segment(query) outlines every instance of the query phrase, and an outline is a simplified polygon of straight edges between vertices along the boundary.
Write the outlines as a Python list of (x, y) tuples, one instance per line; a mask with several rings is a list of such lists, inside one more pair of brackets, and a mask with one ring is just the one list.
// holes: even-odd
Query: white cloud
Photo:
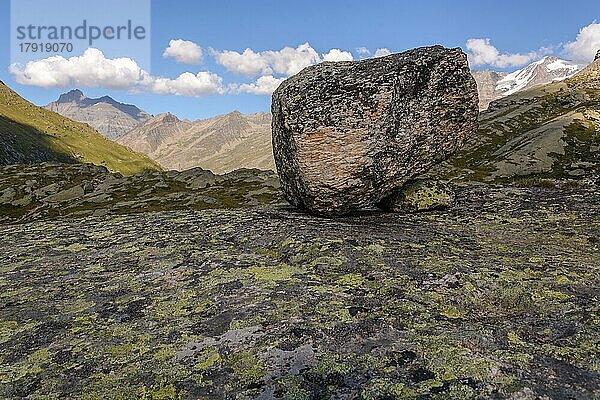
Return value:
[(317, 52), (311, 47), (309, 43), (304, 43), (296, 48), (286, 47), (278, 51), (268, 51), (261, 53), (265, 56), (275, 73), (282, 74), (289, 76), (293, 75), (299, 72), (305, 67), (319, 63), (321, 60)]
[(600, 24), (595, 22), (584, 27), (580, 30), (575, 40), (566, 44), (564, 47), (565, 53), (576, 61), (587, 62), (591, 62), (594, 58), (598, 50), (600, 50)]
[(203, 52), (202, 48), (194, 42), (180, 39), (170, 40), (169, 45), (163, 52), (163, 57), (168, 58), (170, 57), (175, 59), (177, 63), (190, 64), (199, 64), (202, 62)]
[(470, 53), (468, 55), (469, 61), (472, 66), (481, 65), (488, 65), (500, 68), (504, 68), (524, 65), (548, 53), (550, 50), (546, 48), (524, 54), (517, 53), (513, 54), (503, 54), (498, 51), (498, 49), (491, 44), (489, 39), (474, 38), (467, 40), (466, 46)]
[(392, 53), (389, 49), (385, 48), (380, 48), (375, 51), (374, 56), (375, 58), (382, 57), (392, 54)]
[(129, 58), (123, 58), (107, 59), (99, 49), (89, 48), (81, 56), (77, 56), (66, 59), (61, 56), (53, 56), (45, 59), (30, 61), (24, 66), (17, 64), (11, 64), (9, 70), (20, 84), (44, 87), (89, 86), (101, 86), (116, 89), (123, 89), (130, 88), (134, 84), (141, 82), (146, 78), (147, 73), (139, 67), (135, 61)]
[(368, 48), (364, 47), (360, 47), (356, 49), (357, 53), (362, 57), (367, 57), (371, 55), (371, 51)]
[(149, 83), (149, 87), (151, 92), (164, 95), (171, 94), (181, 96), (191, 96), (196, 97), (214, 94), (222, 94), (225, 92), (222, 85), (223, 83), (222, 78), (213, 73), (202, 71), (195, 74), (186, 71), (175, 79), (171, 79), (162, 77), (152, 77)]
[[(19, 84), (43, 87), (103, 87), (134, 92), (144, 92), (165, 95), (190, 96), (202, 96), (214, 94), (223, 94), (250, 93), (260, 95), (270, 95), (288, 76), (296, 74), (303, 68), (325, 61), (352, 61), (354, 58), (351, 52), (335, 48), (320, 55), (307, 42), (295, 48), (285, 47), (276, 51), (270, 50), (259, 53), (247, 48), (242, 54), (235, 51), (217, 51), (210, 48), (210, 54), (214, 56), (217, 62), (229, 71), (249, 76), (258, 76), (258, 79), (248, 83), (231, 83), (225, 88), (221, 77), (213, 72), (201, 71), (196, 73), (186, 72), (174, 78), (154, 76), (143, 69), (132, 58), (106, 58), (102, 51), (90, 47), (81, 55), (68, 58), (55, 56), (29, 62), (25, 64), (10, 64), (9, 69)], [(171, 41), (162, 56), (173, 58), (179, 62), (200, 62), (202, 57), (202, 48), (191, 42), (179, 39)], [(378, 49), (374, 56), (386, 55), (390, 53), (388, 49)], [(357, 52), (364, 54), (371, 53), (365, 48)]]
[(223, 51), (219, 51), (211, 49), (211, 53), (216, 58), (217, 63), (225, 67), (228, 71), (249, 76), (255, 76), (261, 74), (268, 74), (273, 73), (264, 56), (259, 53), (254, 52), (252, 49), (247, 48), (242, 54), (235, 51), (231, 51), (227, 50)]
[[(260, 52), (247, 48), (241, 53), (229, 50), (220, 51), (211, 49), (211, 53), (215, 58), (217, 62), (231, 72), (245, 75), (250, 77), (279, 75), (290, 76), (295, 74), (304, 68), (325, 61), (353, 61), (354, 57), (351, 52), (335, 48), (321, 55), (308, 43), (304, 43), (295, 48), (291, 47), (285, 47), (280, 50), (271, 50)], [(379, 48), (375, 53), (375, 58), (391, 54), (391, 51), (385, 48)], [(363, 57), (372, 55), (370, 50), (365, 47), (359, 47), (356, 52)]]
[(311, 47), (309, 43), (305, 43), (295, 48), (289, 47), (285, 47), (277, 51), (270, 50), (261, 52), (256, 52), (248, 48), (242, 53), (227, 50), (223, 51), (212, 50), (212, 53), (218, 63), (231, 72), (242, 74), (249, 76), (280, 74), (288, 76), (296, 74), (305, 67), (319, 63), (321, 59), (318, 53)]
[(286, 78), (276, 78), (272, 76), (268, 75), (259, 77), (255, 82), (247, 84), (235, 85), (231, 86), (234, 93), (250, 93), (260, 95), (269, 95), (273, 93), (277, 88)]
[(184, 96), (200, 96), (212, 94), (224, 93), (222, 86), (222, 78), (215, 74), (208, 72), (201, 72), (194, 74), (187, 72), (174, 79), (153, 76), (138, 66), (136, 62), (129, 58), (123, 58), (107, 59), (99, 49), (89, 48), (81, 56), (77, 56), (66, 59), (61, 56), (55, 56), (40, 60), (30, 61), (25, 65), (11, 64), (9, 70), (14, 75), (17, 82), (21, 84), (43, 87), (102, 87), (139, 92), (151, 92), (161, 94), (170, 94)]
[(346, 51), (343, 51), (339, 49), (332, 49), (327, 53), (323, 54), (323, 61), (330, 61), (334, 62), (343, 61), (353, 61), (353, 56), (350, 52)]

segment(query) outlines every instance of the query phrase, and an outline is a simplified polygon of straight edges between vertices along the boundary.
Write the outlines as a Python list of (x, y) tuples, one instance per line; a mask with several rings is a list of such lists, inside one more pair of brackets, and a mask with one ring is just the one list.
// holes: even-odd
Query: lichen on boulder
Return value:
[(450, 186), (444, 182), (432, 180), (416, 180), (409, 183), (382, 200), (378, 206), (384, 210), (392, 212), (412, 212), (427, 211), (445, 209), (451, 207), (454, 202), (455, 198), (454, 192)]
[(284, 81), (273, 94), (272, 109), (273, 118), (272, 125), (274, 157), (285, 197), (292, 205), (319, 215), (339, 215), (375, 205), (405, 183), (448, 157), (461, 147), (465, 139), (477, 129), (478, 101), (476, 84), (470, 72), (466, 56), (461, 50), (435, 46), (416, 49), (385, 57), (354, 62), (327, 62), (306, 68), (298, 74)]

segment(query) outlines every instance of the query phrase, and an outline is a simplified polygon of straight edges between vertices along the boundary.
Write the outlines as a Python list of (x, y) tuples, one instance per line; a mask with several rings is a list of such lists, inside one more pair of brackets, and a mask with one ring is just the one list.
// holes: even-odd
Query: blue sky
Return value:
[[(366, 47), (373, 54), (376, 49), (385, 48), (395, 53), (419, 46), (439, 44), (449, 47), (461, 47), (467, 51), (466, 43), (470, 39), (491, 39), (481, 53), (483, 63), (473, 67), (515, 70), (521, 60), (533, 60), (551, 52), (566, 57), (581, 54), (581, 48), (571, 46), (569, 52), (564, 44), (576, 41), (579, 31), (600, 18), (600, 3), (588, 0), (552, 1), (529, 0), (488, 2), (482, 1), (375, 1), (301, 1), (169, 1), (153, 0), (152, 4), (151, 35), (151, 76), (174, 79), (183, 73), (205, 71), (222, 80), (222, 93), (195, 96), (168, 94), (164, 95), (145, 89), (133, 94), (129, 88), (108, 88), (100, 82), (97, 87), (79, 87), (90, 97), (109, 95), (118, 100), (135, 104), (153, 114), (169, 111), (182, 118), (198, 119), (237, 110), (247, 113), (269, 110), (270, 96), (242, 92), (239, 85), (248, 84), (265, 75), (277, 79), (285, 78), (287, 73), (271, 68), (251, 75), (240, 73), (219, 63), (211, 48), (219, 54), (226, 50), (242, 53), (247, 47), (265, 59), (265, 51), (278, 51), (287, 46), (296, 49), (305, 42), (321, 57), (332, 49), (350, 52), (354, 60), (367, 56), (358, 54), (357, 48)], [(24, 97), (37, 104), (47, 104), (72, 87), (46, 87), (18, 84), (8, 69), (11, 62), (9, 40), (1, 40), (0, 45), (0, 79)], [(171, 39), (182, 39), (196, 43), (203, 49), (203, 63), (191, 65), (179, 63), (173, 58), (162, 57)], [(5, 39), (10, 37), (9, 0), (0, 0), (0, 28)], [(492, 47), (507, 57), (499, 58), (486, 52)], [(596, 43), (596, 33), (591, 31), (587, 43)], [(510, 58), (520, 54), (523, 58)], [(180, 89), (171, 89), (172, 94)]]

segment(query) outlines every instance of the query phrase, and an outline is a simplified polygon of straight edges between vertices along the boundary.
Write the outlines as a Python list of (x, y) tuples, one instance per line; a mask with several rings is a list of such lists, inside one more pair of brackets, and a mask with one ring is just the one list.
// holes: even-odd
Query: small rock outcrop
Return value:
[(0, 224), (21, 223), (48, 219), (125, 214), (152, 211), (165, 211), (181, 209), (209, 209), (245, 207), (266, 204), (279, 204), (284, 202), (278, 178), (272, 171), (241, 169), (222, 175), (215, 175), (210, 171), (199, 168), (183, 171), (155, 171), (149, 170), (133, 175), (125, 176), (111, 172), (105, 167), (87, 164), (36, 163), (38, 164), (0, 166)]
[(272, 128), (274, 157), (286, 199), (293, 205), (319, 215), (339, 215), (375, 205), (401, 187), (405, 182), (449, 157), (477, 127), (478, 100), (476, 83), (470, 72), (466, 56), (460, 49), (448, 49), (435, 45), (385, 57), (354, 62), (327, 62), (307, 68), (282, 83), (273, 95), (272, 108), (273, 119)]
[(596, 54), (595, 57), (594, 61), (598, 61), (596, 60), (600, 59), (600, 49), (599, 49)]
[(378, 206), (384, 210), (392, 212), (416, 212), (437, 210), (449, 208), (453, 205), (455, 198), (454, 192), (450, 186), (444, 182), (432, 180), (417, 180), (407, 184), (392, 194), (381, 201)]

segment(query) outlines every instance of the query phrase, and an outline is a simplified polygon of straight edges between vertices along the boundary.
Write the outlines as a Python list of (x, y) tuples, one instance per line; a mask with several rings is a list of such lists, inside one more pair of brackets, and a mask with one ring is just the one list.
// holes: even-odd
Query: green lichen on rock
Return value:
[(181, 172), (148, 171), (130, 176), (110, 173), (106, 168), (87, 164), (63, 164), (44, 163), (40, 164), (0, 166), (0, 223), (20, 223), (37, 220), (59, 218), (74, 218), (184, 209), (235, 208), (254, 206), (262, 204), (276, 204), (284, 202), (277, 177), (273, 172), (254, 170), (239, 170), (223, 175), (215, 175), (209, 171), (198, 168)]
[(553, 191), (538, 187), (508, 187), (461, 183), (455, 187), (456, 202), (452, 209), (424, 213), (392, 214), (373, 212), (335, 219), (319, 219), (276, 205), (239, 209), (177, 210), (96, 217), (55, 219), (2, 226), (0, 248), (5, 261), (0, 268), (0, 398), (165, 399), (214, 399), (233, 398), (319, 399), (356, 398), (370, 399), (597, 398), (600, 393), (600, 318), (598, 314), (600, 194), (596, 188), (580, 187)]
[(379, 207), (387, 211), (398, 212), (410, 212), (427, 211), (451, 207), (454, 201), (454, 194), (452, 188), (447, 184), (440, 181), (428, 180), (416, 180), (407, 184), (382, 200)]

